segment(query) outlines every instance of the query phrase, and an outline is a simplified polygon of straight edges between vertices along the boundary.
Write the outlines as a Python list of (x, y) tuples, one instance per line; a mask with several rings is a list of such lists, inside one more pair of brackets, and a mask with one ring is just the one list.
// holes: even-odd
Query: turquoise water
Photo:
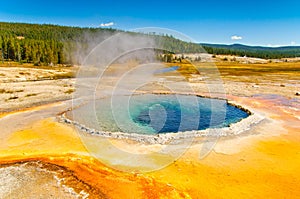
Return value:
[(155, 71), (155, 74), (160, 74), (173, 71), (177, 70), (179, 67), (180, 66), (170, 66), (172, 67), (165, 68)]
[(248, 116), (248, 113), (231, 105), (227, 104), (225, 100), (221, 100), (184, 95), (164, 95), (144, 94), (146, 95), (122, 96), (113, 96), (115, 97), (95, 101), (95, 103), (86, 105), (74, 110), (75, 119), (80, 122), (95, 129), (104, 131), (149, 134), (196, 130), (201, 130), (209, 128), (217, 128), (226, 127), (233, 123), (237, 122)]

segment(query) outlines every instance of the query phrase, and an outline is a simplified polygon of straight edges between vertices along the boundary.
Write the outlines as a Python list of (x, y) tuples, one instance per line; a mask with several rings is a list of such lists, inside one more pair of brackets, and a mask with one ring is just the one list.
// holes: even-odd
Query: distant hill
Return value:
[[(115, 33), (116, 33), (125, 31), (113, 29), (73, 27), (45, 24), (10, 23), (4, 22), (0, 22), (0, 61), (13, 61), (31, 63), (38, 65), (43, 64), (76, 64), (78, 61), (76, 56), (73, 52), (79, 49), (89, 51), (91, 43), (96, 45), (101, 41)], [(294, 47), (296, 46), (275, 48), (252, 46), (247, 46), (239, 44), (230, 45), (210, 44), (201, 44), (186, 42), (167, 35), (160, 35), (150, 34), (144, 36), (151, 37), (156, 42), (161, 49), (168, 49), (169, 52), (163, 52), (166, 53), (202, 53), (207, 52), (211, 54), (219, 54), (266, 58), (300, 57), (300, 47)], [(140, 33), (126, 32), (129, 34), (142, 34)]]
[(273, 47), (251, 46), (250, 46), (239, 44), (226, 45), (222, 44), (211, 44), (203, 43), (199, 45), (202, 45), (208, 53), (215, 54), (233, 55), (242, 56), (255, 57), (269, 59), (297, 57), (300, 57), (300, 46), (295, 46)]

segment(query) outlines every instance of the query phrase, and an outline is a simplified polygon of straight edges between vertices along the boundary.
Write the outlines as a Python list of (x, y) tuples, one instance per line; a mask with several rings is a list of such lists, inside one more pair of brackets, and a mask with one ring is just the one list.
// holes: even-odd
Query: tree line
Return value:
[(0, 40), (0, 57), (1, 61), (17, 61), (21, 63), (23, 62), (30, 63), (34, 63), (38, 65), (41, 63), (56, 64), (66, 63), (63, 46), (63, 42), (58, 42), (54, 40), (47, 40), (25, 39), (20, 36), (16, 37), (11, 35), (5, 36), (1, 35)]
[(224, 55), (230, 55), (243, 56), (260, 58), (267, 59), (276, 59), (287, 58), (300, 57), (300, 47), (295, 46), (279, 47), (274, 48), (270, 47), (248, 46), (243, 45), (239, 44), (228, 45), (208, 44), (202, 44), (203, 48), (209, 53), (211, 54)]
[(49, 65), (64, 64), (73, 64), (74, 56), (77, 56), (72, 54), (79, 45), (83, 47), (83, 48), (87, 46), (87, 39), (84, 35), (97, 36), (100, 34), (110, 35), (117, 31), (112, 29), (90, 28), (71, 27), (54, 25), (44, 24), (9, 23), (4, 22), (0, 22), (0, 61), (14, 61), (22, 63), (33, 63), (36, 65), (45, 64)]
[[(104, 39), (117, 32), (121, 32), (123, 31), (113, 29), (93, 28), (72, 27), (44, 24), (9, 23), (4, 22), (0, 22), (0, 61), (14, 61), (22, 63), (33, 63), (37, 65), (45, 64), (49, 65), (64, 64), (76, 64), (76, 54), (72, 53), (79, 47), (86, 50), (89, 48), (90, 40), (96, 38)], [(239, 45), (228, 46), (224, 45), (200, 44), (183, 41), (175, 38), (169, 35), (162, 35), (150, 34), (145, 36), (153, 38), (160, 48), (166, 50), (161, 50), (162, 54), (179, 53), (203, 53), (231, 55), (263, 58), (270, 59), (300, 56), (300, 47), (274, 48), (250, 47)], [(141, 34), (139, 33), (129, 33), (127, 34)], [(163, 59), (169, 59), (167, 57)]]

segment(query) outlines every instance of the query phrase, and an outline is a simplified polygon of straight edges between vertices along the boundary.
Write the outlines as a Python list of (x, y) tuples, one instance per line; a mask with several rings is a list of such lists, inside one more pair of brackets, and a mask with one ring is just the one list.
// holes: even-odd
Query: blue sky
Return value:
[(223, 43), (229, 44), (234, 43), (241, 43), (251, 45), (275, 46), (284, 45), (300, 45), (300, 0), (273, 1), (269, 0), (259, 0), (245, 1), (231, 0), (221, 1), (217, 0), (211, 1), (159, 1), (155, 0), (149, 1), (139, 1), (135, 0), (131, 1), (101, 1), (57, 0), (46, 1), (36, 0), (7, 0), (0, 3), (0, 21), (39, 23), (47, 23), (65, 25), (91, 27), (99, 27), (100, 25), (119, 29), (128, 30), (145, 27), (156, 27), (172, 29), (180, 32), (190, 37), (196, 42)]

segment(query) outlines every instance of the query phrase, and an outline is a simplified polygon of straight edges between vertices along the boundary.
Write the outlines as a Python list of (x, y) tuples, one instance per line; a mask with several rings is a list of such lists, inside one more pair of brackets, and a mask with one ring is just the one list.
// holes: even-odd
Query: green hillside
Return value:
[[(72, 27), (44, 24), (37, 24), (15, 23), (0, 22), (0, 61), (16, 61), (22, 63), (34, 63), (35, 65), (46, 64), (74, 64), (74, 56), (73, 52), (80, 46), (81, 50), (90, 48), (91, 39), (96, 44), (113, 34), (122, 31), (113, 29)], [(239, 45), (230, 45), (200, 44), (184, 42), (171, 36), (152, 35), (147, 35), (147, 37), (152, 37), (161, 49), (167, 49), (174, 53), (198, 53), (207, 51), (208, 53), (215, 54), (228, 54), (253, 57), (270, 58), (295, 57), (300, 56), (300, 47), (286, 47), (276, 48), (254, 47)], [(130, 32), (127, 34), (141, 34)]]
[(215, 54), (235, 55), (240, 56), (255, 57), (267, 59), (273, 59), (297, 57), (300, 57), (300, 47), (298, 46), (275, 47), (269, 47), (253, 46), (249, 46), (238, 44), (229, 45), (211, 44), (201, 44), (206, 50), (208, 53)]

